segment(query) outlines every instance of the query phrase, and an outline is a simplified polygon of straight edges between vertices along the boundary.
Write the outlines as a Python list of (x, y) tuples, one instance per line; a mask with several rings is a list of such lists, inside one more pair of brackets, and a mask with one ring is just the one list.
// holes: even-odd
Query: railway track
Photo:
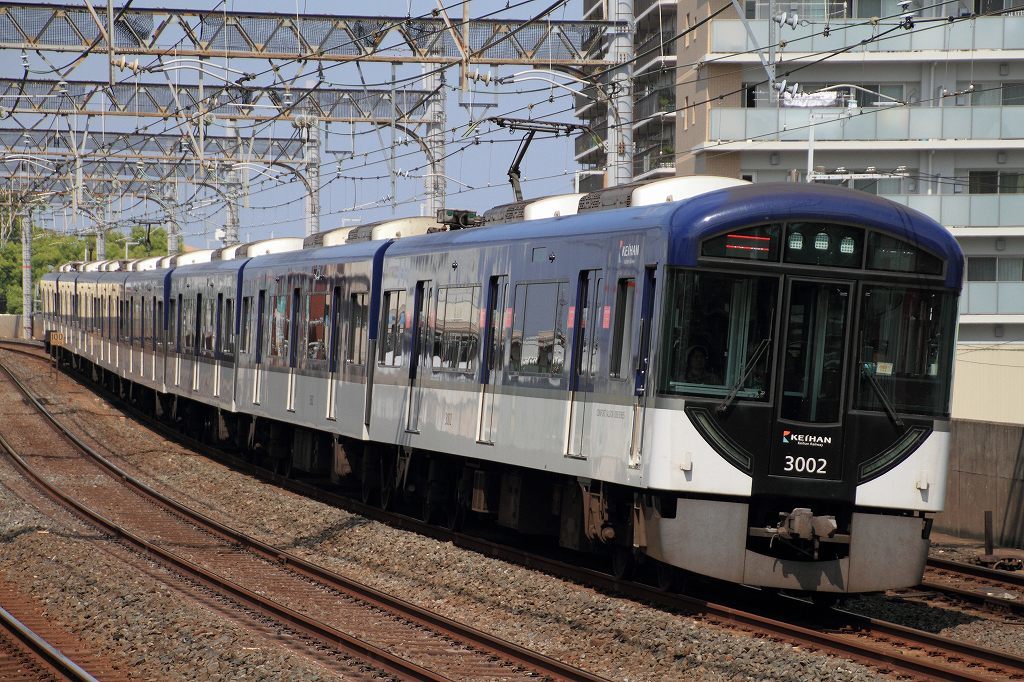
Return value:
[(0, 680), (74, 680), (80, 682), (97, 682), (95, 678), (57, 648), (14, 616), (4, 608), (0, 608)]
[(935, 558), (929, 559), (921, 587), (952, 598), (1024, 617), (1024, 575), (1017, 573), (991, 569), (981, 566), (948, 560)]
[(684, 595), (667, 593), (640, 583), (618, 580), (607, 574), (473, 536), (449, 532), (406, 516), (388, 513), (306, 483), (298, 482), (268, 472), (181, 434), (136, 412), (129, 406), (121, 404), (150, 427), (190, 447), (299, 493), (374, 519), (450, 542), (465, 548), (666, 608), (694, 615), (726, 626), (831, 653), (869, 665), (881, 671), (925, 679), (962, 680), (991, 680), (1024, 679), (1024, 659), (968, 643), (839, 610), (824, 612), (798, 600), (790, 600), (782, 607), (774, 600), (752, 589), (742, 609)]
[(0, 363), (1, 382), (22, 393), (35, 409), (35, 424), (19, 424), (21, 433), (33, 433), (34, 443), (45, 436), (48, 444), (31, 448), (46, 457), (16, 452), (4, 438), (0, 442), (21, 470), (51, 496), (112, 535), (146, 553), (209, 590), (225, 595), (244, 608), (271, 618), (309, 639), (312, 647), (332, 646), (346, 658), (364, 662), (381, 673), (399, 679), (449, 680), (482, 678), (505, 679), (600, 680), (598, 677), (438, 615), (335, 574), (215, 522), (151, 490), (108, 461), (65, 429), (6, 367)]

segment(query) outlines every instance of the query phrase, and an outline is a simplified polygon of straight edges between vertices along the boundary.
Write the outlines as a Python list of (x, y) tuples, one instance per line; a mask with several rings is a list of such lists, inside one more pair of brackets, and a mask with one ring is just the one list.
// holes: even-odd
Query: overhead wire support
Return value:
[[(472, 19), (465, 33), (469, 38), (465, 55), (443, 19), (432, 17), (419, 18), (327, 15), (151, 8), (133, 8), (120, 13), (118, 54), (164, 56), (173, 51), (177, 56), (233, 58), (304, 59), (332, 62), (368, 61), (447, 64), (454, 62), (490, 64), (607, 65), (606, 61), (589, 57), (592, 47), (603, 39), (609, 23), (593, 21), (553, 21), (540, 23), (533, 20), (497, 19)], [(90, 48), (101, 35), (100, 28), (83, 5), (0, 2), (0, 47), (51, 51), (76, 52)], [(22, 36), (14, 42), (9, 36)]]

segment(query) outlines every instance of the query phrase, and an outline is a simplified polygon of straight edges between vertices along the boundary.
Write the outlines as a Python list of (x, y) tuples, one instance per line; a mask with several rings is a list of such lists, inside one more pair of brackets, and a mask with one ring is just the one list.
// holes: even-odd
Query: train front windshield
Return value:
[[(956, 306), (953, 293), (902, 286), (770, 276), (744, 275), (705, 271), (677, 270), (670, 272), (662, 352), (661, 393), (727, 400), (767, 402), (775, 380), (781, 372), (779, 417), (802, 423), (836, 423), (843, 408), (844, 379), (853, 363), (852, 409), (936, 416), (948, 413)], [(780, 351), (775, 329), (780, 331), (786, 347)]]

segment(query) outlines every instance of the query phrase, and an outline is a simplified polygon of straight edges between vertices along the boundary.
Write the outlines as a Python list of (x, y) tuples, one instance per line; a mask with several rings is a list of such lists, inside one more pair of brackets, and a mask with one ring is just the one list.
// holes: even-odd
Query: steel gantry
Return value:
[(610, 22), (494, 19), (471, 19), (467, 25), (452, 26), (442, 18), (387, 17), (150, 8), (118, 10), (111, 41), (107, 29), (108, 19), (81, 5), (0, 2), (0, 48), (77, 52), (103, 47), (112, 55), (134, 55), (317, 60), (322, 62), (377, 61), (390, 63), (537, 64), (574, 67), (607, 65), (606, 60), (593, 58)]
[(270, 120), (293, 121), (296, 116), (311, 115), (325, 123), (364, 123), (389, 126), (394, 120), (413, 126), (427, 122), (427, 99), (431, 91), (418, 89), (358, 89), (241, 86), (220, 84), (204, 85), (201, 97), (199, 86), (156, 82), (123, 83), (112, 86), (104, 82), (80, 80), (28, 79), (0, 78), (0, 113), (69, 114), (142, 118), (186, 118), (209, 113), (219, 118), (256, 122)]

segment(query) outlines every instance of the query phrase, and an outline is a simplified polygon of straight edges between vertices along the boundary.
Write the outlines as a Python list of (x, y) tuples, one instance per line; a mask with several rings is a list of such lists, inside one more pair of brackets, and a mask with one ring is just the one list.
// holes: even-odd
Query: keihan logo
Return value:
[(828, 436), (809, 435), (805, 434), (794, 433), (788, 430), (784, 430), (782, 434), (782, 444), (793, 444), (801, 446), (808, 446), (821, 447), (832, 443), (832, 438)]

